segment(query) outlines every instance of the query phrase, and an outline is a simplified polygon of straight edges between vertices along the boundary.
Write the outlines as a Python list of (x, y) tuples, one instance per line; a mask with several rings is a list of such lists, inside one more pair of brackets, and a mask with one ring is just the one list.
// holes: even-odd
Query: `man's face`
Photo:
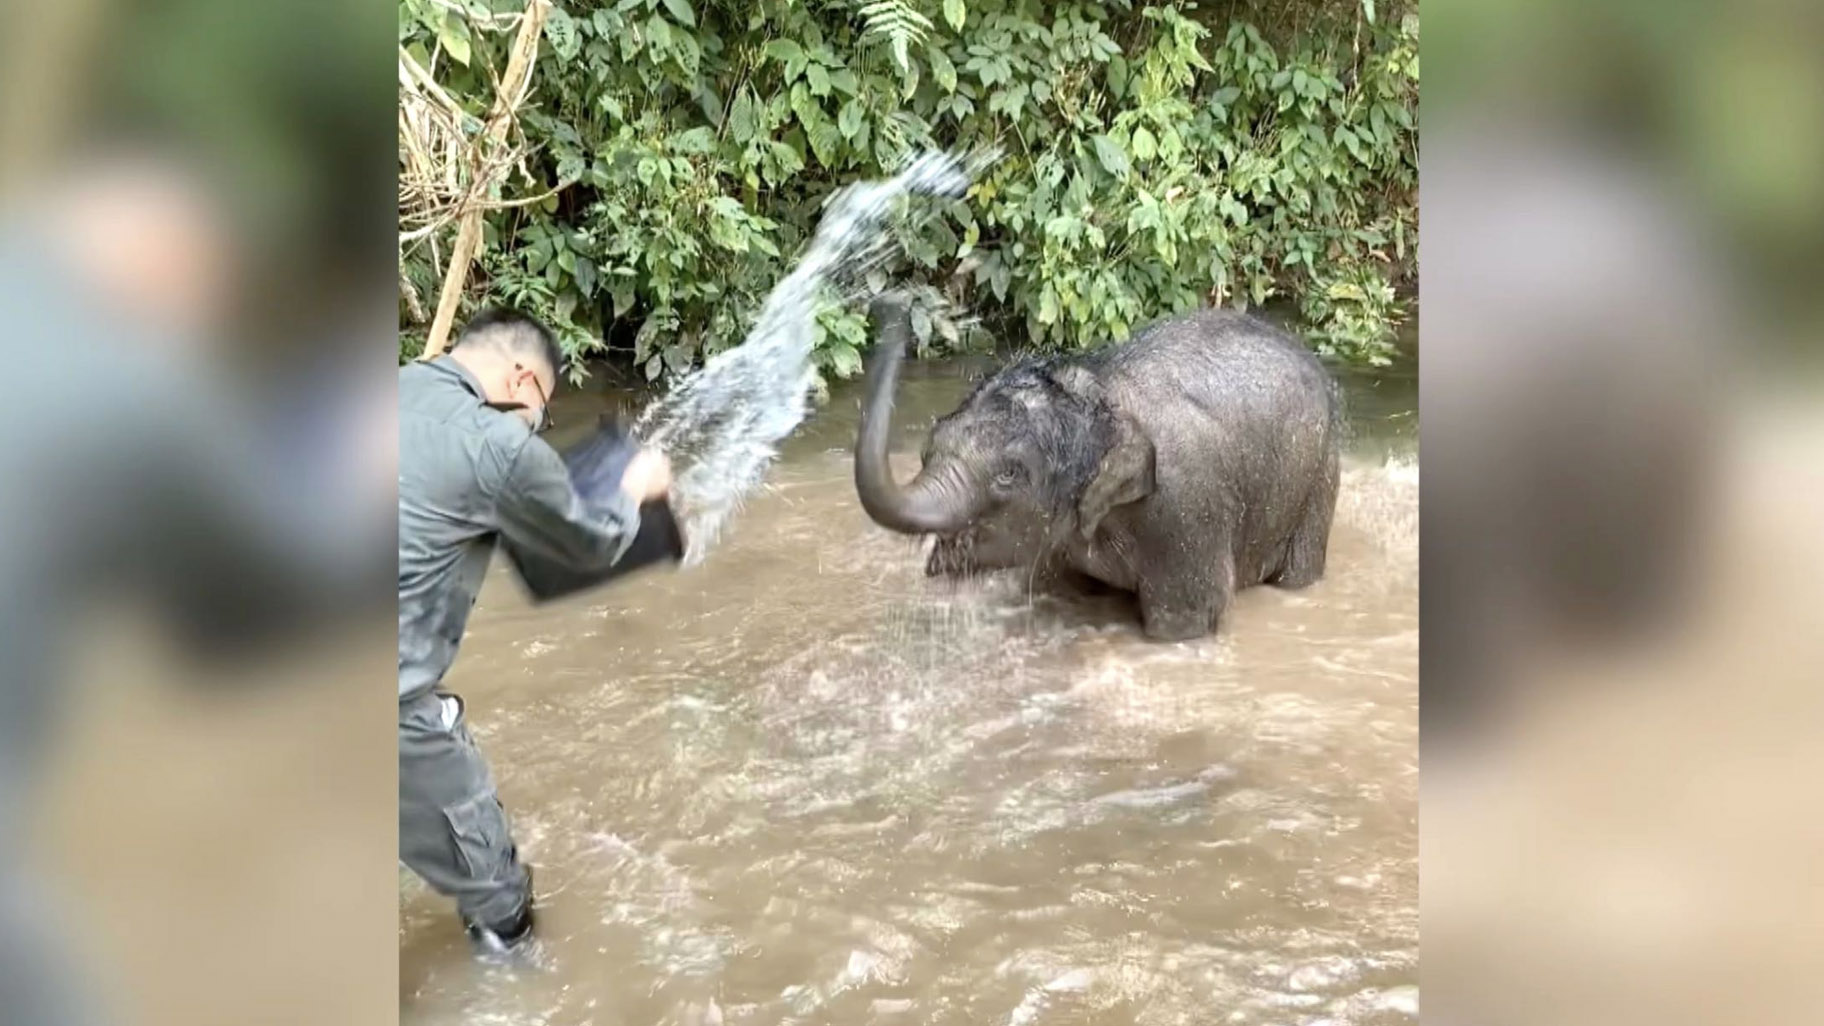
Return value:
[(98, 184), (71, 197), (70, 237), (79, 248), (79, 257), (100, 279), (99, 283), (134, 313), (184, 334), (204, 333), (218, 325), (228, 305), (232, 263), (228, 233), (219, 213), (193, 183), (151, 170), (128, 169), (103, 178)]

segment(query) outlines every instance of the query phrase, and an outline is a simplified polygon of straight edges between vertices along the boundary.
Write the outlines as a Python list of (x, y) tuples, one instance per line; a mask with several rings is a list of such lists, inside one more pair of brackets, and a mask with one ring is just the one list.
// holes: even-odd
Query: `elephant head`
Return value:
[(896, 483), (887, 460), (891, 407), (909, 330), (908, 310), (901, 299), (883, 298), (871, 310), (878, 335), (858, 437), (855, 468), (857, 490), (864, 509), (875, 522), (894, 531), (938, 538), (926, 572), (956, 574), (1036, 564), (1073, 542), (1088, 542), (1112, 508), (1144, 498), (1154, 489), (1153, 444), (1137, 422), (1111, 405), (1095, 372), (1084, 364), (1055, 360), (1027, 360), (1007, 368), (980, 384), (960, 407), (937, 422), (924, 446), (922, 470), (906, 485)]

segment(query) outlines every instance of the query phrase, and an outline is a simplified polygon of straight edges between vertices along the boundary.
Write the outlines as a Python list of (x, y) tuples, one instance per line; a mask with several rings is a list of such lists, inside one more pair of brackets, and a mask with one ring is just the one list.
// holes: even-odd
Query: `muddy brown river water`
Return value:
[[(1242, 591), (1216, 637), (1182, 645), (1147, 643), (1122, 601), (1031, 597), (1022, 578), (955, 586), (926, 580), (917, 547), (868, 523), (849, 477), (859, 389), (845, 387), (790, 440), (766, 492), (753, 500), (700, 568), (656, 573), (549, 608), (532, 609), (497, 565), (448, 684), (463, 696), (540, 889), (541, 938), (523, 965), (477, 962), (450, 907), (401, 869), (400, 994), (402, 1023), (632, 1026), (942, 1024), (997, 1026), (1412, 1023), (1418, 1018), (1418, 658), (1416, 390), (1409, 374), (1349, 380), (1353, 441), (1324, 581), (1303, 592)], [(968, 386), (959, 365), (912, 365), (898, 404), (896, 458), (909, 476), (921, 434)], [(578, 394), (554, 407), (564, 445), (606, 400)]]

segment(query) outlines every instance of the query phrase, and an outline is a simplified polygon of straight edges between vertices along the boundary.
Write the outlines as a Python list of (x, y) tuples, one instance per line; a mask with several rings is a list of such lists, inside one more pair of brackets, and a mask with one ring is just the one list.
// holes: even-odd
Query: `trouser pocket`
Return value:
[(437, 892), (456, 900), (465, 918), (487, 923), (509, 920), (522, 908), (528, 895), (529, 877), (517, 857), (508, 822), (483, 756), (470, 737), (456, 703), (454, 723), (449, 720), (453, 696), (426, 694), (402, 701), (400, 722), (399, 821), (400, 854), (403, 861)]
[(470, 878), (479, 882), (505, 881), (515, 864), (516, 854), (503, 808), (494, 793), (488, 792), (444, 808), (444, 815), (450, 827), (459, 859)]

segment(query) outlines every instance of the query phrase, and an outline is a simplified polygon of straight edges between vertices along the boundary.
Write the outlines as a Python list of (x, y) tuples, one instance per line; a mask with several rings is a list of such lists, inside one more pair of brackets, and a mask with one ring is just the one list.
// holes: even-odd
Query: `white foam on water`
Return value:
[(1392, 456), (1380, 465), (1345, 465), (1338, 497), (1336, 519), (1366, 533), (1390, 556), (1401, 562), (1417, 559), (1419, 527), (1419, 468), (1415, 454)]

